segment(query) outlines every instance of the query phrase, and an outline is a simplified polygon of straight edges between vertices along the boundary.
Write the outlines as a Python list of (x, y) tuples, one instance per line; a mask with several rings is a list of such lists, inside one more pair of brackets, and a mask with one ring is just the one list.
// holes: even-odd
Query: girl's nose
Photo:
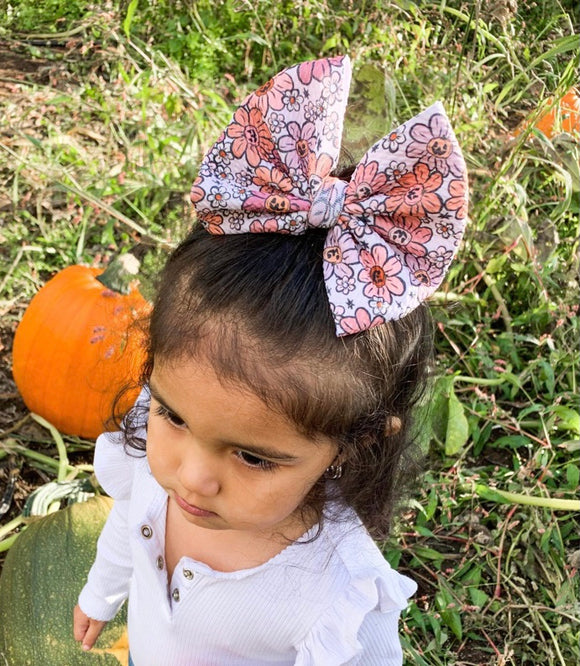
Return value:
[(183, 489), (195, 496), (206, 497), (213, 497), (219, 493), (221, 486), (219, 469), (224, 464), (209, 453), (205, 452), (198, 447), (192, 447), (193, 451), (190, 450), (188, 455), (182, 459), (178, 472), (179, 481)]

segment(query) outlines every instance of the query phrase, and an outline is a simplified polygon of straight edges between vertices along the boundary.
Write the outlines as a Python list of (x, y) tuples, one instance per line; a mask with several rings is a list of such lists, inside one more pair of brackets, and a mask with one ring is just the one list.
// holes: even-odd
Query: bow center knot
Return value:
[(323, 179), (315, 175), (310, 178), (310, 182), (312, 194), (312, 201), (308, 216), (308, 227), (329, 228), (335, 225), (342, 212), (345, 196), (345, 191), (348, 183), (338, 178), (330, 176)]

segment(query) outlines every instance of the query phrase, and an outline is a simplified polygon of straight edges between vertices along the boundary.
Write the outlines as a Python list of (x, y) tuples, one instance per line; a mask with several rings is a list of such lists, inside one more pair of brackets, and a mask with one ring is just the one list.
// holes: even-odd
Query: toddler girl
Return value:
[(403, 661), (397, 631), (398, 616), (417, 586), (390, 568), (372, 538), (385, 538), (401, 482), (411, 469), (412, 414), (423, 389), (430, 356), (430, 322), (423, 301), (439, 284), (460, 240), (466, 214), (465, 164), (441, 105), (434, 105), (375, 144), (348, 178), (330, 175), (337, 161), (350, 77), (349, 58), (339, 57), (303, 63), (285, 70), (247, 98), (202, 164), (191, 194), (200, 223), (172, 255), (163, 273), (151, 320), (148, 361), (142, 373), (143, 392), (118, 433), (106, 433), (96, 442), (95, 469), (101, 485), (116, 501), (98, 544), (98, 554), (74, 613), (74, 634), (87, 650), (128, 596), (130, 656), (135, 666), (394, 665)]

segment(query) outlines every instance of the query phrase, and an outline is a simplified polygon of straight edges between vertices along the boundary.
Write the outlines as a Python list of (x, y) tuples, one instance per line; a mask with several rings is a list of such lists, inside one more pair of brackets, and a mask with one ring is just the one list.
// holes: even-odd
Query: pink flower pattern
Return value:
[(407, 146), (406, 153), (408, 157), (422, 161), (431, 169), (435, 169), (443, 176), (447, 176), (450, 170), (455, 176), (460, 177), (465, 173), (465, 167), (463, 159), (453, 135), (450, 125), (443, 114), (433, 114), (426, 123), (418, 122), (414, 124), (409, 133), (413, 141)]
[(350, 59), (341, 56), (302, 63), (282, 71), (246, 98), (203, 161), (190, 193), (200, 221), (210, 233), (303, 233), (312, 226), (329, 228), (322, 259), (325, 283), (337, 335), (350, 335), (405, 315), (436, 290), (456, 252), (467, 220), (468, 187), (464, 160), (441, 103), (434, 104), (381, 139), (364, 155), (347, 184), (331, 175), (337, 164), (351, 73)]

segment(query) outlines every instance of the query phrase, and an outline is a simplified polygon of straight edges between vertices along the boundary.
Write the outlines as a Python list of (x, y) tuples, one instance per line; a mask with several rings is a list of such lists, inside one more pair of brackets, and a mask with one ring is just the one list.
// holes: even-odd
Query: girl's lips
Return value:
[(196, 506), (190, 504), (185, 500), (176, 494), (174, 495), (176, 503), (184, 510), (192, 515), (200, 517), (208, 517), (218, 515), (213, 512), (202, 509)]

